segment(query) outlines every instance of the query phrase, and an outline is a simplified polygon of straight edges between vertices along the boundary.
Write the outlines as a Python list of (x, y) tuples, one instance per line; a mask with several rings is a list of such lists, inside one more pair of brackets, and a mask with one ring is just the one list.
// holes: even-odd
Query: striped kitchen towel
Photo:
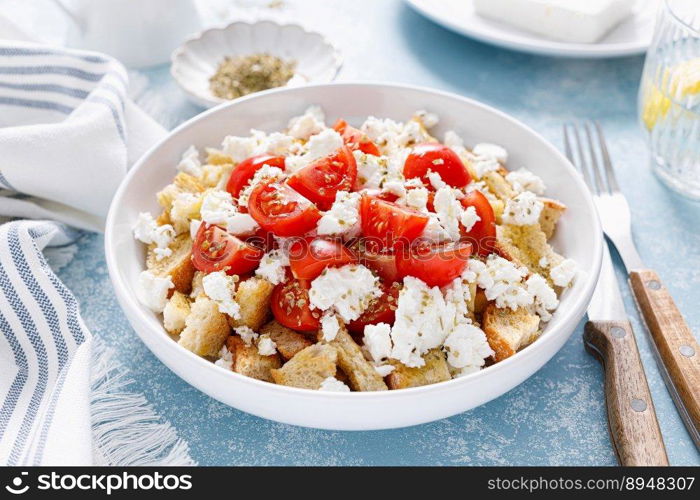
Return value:
[(187, 444), (179, 439), (174, 429), (155, 415), (142, 396), (128, 392), (128, 377), (87, 329), (80, 316), (76, 299), (52, 271), (46, 256), (69, 254), (78, 232), (65, 224), (84, 229), (101, 230), (112, 195), (133, 161), (165, 132), (126, 98), (127, 75), (120, 63), (100, 54), (52, 48), (26, 43), (0, 41), (0, 216), (47, 220), (17, 220), (0, 225), (0, 465), (191, 465)]
[(0, 215), (58, 220), (80, 228), (102, 230), (112, 196), (131, 164), (164, 135), (164, 130), (127, 98), (128, 77), (125, 68), (113, 59), (98, 53), (51, 48), (35, 44), (0, 40), (0, 183)]

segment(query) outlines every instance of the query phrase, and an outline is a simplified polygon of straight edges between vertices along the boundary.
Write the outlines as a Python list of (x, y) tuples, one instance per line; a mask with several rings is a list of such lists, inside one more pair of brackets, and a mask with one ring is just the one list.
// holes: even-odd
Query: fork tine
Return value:
[(579, 127), (576, 123), (572, 124), (573, 134), (579, 159), (579, 168), (582, 172), (590, 190), (595, 194), (599, 192), (598, 186), (594, 183), (590, 173), (588, 162), (585, 155), (584, 155), (581, 138), (579, 132)]
[(590, 163), (595, 179), (598, 195), (608, 190), (601, 174), (602, 168), (595, 152), (594, 143), (589, 124), (589, 122), (585, 122), (583, 126), (587, 137), (590, 159)]
[[(589, 189), (593, 192), (594, 188), (593, 183), (585, 164), (577, 131), (575, 123), (565, 123), (563, 127), (565, 151), (566, 156), (580, 173)], [(572, 146), (572, 142), (575, 142), (576, 150), (578, 153), (578, 161), (576, 161), (574, 150)], [(570, 129), (574, 132), (570, 134)], [(572, 136), (576, 140), (572, 140)]]
[(564, 141), (565, 155), (574, 166), (577, 166), (573, 158), (572, 149), (571, 150), (570, 140), (568, 132), (568, 126), (565, 122), (563, 125), (563, 135)]
[(600, 146), (601, 154), (606, 173), (607, 173), (607, 180), (611, 191), (619, 191), (619, 187), (609, 153), (602, 131), (602, 129), (598, 121), (593, 121), (597, 133)]

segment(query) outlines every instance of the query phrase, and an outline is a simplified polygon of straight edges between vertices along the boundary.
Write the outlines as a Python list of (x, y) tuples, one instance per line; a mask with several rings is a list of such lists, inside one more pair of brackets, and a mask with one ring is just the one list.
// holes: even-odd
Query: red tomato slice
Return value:
[(287, 181), (290, 186), (308, 199), (317, 204), (321, 210), (328, 210), (332, 206), (338, 191), (348, 191), (352, 189), (357, 177), (357, 167), (355, 159), (350, 149), (344, 146), (329, 156), (321, 158), (302, 168), (291, 176)]
[(363, 334), (365, 326), (381, 323), (393, 324), (395, 319), (395, 315), (400, 287), (399, 283), (394, 283), (390, 286), (382, 283), (382, 287), (383, 295), (374, 299), (358, 319), (348, 323), (347, 327), (350, 332), (359, 335)]
[(312, 311), (310, 307), (309, 296), (308, 292), (311, 284), (305, 280), (290, 279), (289, 281), (277, 285), (273, 291), (271, 298), (271, 310), (276, 320), (281, 324), (292, 329), (302, 331), (317, 331), (320, 327), (320, 313), (317, 311)]
[(285, 169), (285, 158), (281, 156), (274, 156), (265, 154), (251, 157), (238, 164), (232, 171), (227, 184), (226, 189), (233, 197), (237, 199), (240, 193), (254, 176), (256, 171), (266, 164), (273, 167), (277, 167), (283, 170)]
[(380, 152), (376, 145), (360, 130), (349, 125), (345, 120), (339, 119), (333, 127), (343, 138), (346, 145), (352, 150), (359, 150), (366, 154), (369, 154), (379, 156)]
[(421, 178), (427, 187), (432, 187), (426, 176), (429, 170), (438, 173), (444, 182), (454, 187), (460, 188), (466, 186), (472, 180), (467, 169), (457, 154), (451, 149), (439, 143), (424, 143), (414, 147), (406, 160), (403, 173), (406, 178)]
[(230, 275), (240, 275), (254, 270), (258, 265), (264, 253), (261, 249), (246, 243), (217, 226), (202, 223), (197, 233), (192, 252), (192, 260), (196, 269), (206, 273), (224, 271)]
[(354, 253), (340, 242), (327, 239), (310, 237), (303, 239), (297, 239), (289, 248), (290, 267), (293, 275), (296, 279), (312, 280), (319, 276), (326, 267), (339, 267), (344, 265), (359, 262)]
[(386, 282), (391, 283), (398, 280), (399, 276), (396, 264), (395, 255), (391, 252), (380, 252), (364, 251), (360, 258), (360, 262), (374, 272)]
[(289, 186), (275, 181), (267, 182), (262, 182), (255, 187), (251, 193), (248, 203), (248, 209), (250, 214), (263, 229), (279, 236), (300, 236), (315, 228), (317, 223), (321, 216), (315, 205)]
[(438, 246), (432, 246), (426, 243), (419, 243), (408, 251), (397, 254), (397, 267), (401, 277), (412, 276), (424, 281), (428, 286), (437, 286), (441, 287), (449, 284), (463, 272), (467, 265), (471, 250), (471, 244), (466, 242), (457, 243)]
[(361, 227), (365, 240), (366, 247), (369, 251), (378, 252), (382, 250), (400, 247), (405, 248), (415, 239), (421, 235), (429, 220), (427, 216), (409, 208), (405, 207), (367, 195), (363, 195), (360, 204)]
[(486, 256), (494, 252), (496, 239), (496, 229), (495, 216), (491, 205), (486, 197), (479, 190), (474, 190), (467, 193), (461, 201), (462, 205), (466, 208), (472, 206), (475, 208), (477, 214), (480, 218), (468, 233), (462, 226), (462, 240), (471, 243), (479, 256)]

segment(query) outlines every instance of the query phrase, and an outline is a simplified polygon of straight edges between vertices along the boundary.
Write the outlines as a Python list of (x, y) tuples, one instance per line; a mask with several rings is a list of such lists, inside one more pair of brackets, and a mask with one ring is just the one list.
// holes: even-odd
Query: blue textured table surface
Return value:
[[(141, 391), (190, 444), (193, 457), (201, 464), (282, 465), (507, 465), (612, 465), (617, 463), (608, 437), (601, 366), (582, 349), (581, 324), (564, 348), (532, 378), (495, 401), (455, 417), (417, 427), (379, 432), (330, 432), (292, 427), (256, 418), (223, 405), (187, 385), (167, 369), (140, 342), (116, 304), (105, 265), (102, 235), (86, 235), (81, 239), (76, 259), (59, 274), (80, 301), (84, 319), (93, 332), (111, 345), (134, 378), (133, 390)], [(600, 119), (609, 138), (612, 155), (620, 171), (621, 183), (633, 209), (635, 239), (647, 264), (656, 269), (669, 287), (694, 332), (700, 332), (700, 230), (700, 205), (684, 201), (663, 188), (649, 171), (645, 146), (636, 119), (636, 93), (643, 62), (641, 56), (603, 61), (551, 59), (505, 51), (462, 38), (422, 18), (399, 0), (330, 1), (307, 0), (285, 3), (274, 15), (301, 21), (331, 37), (346, 58), (339, 80), (371, 79), (425, 85), (475, 98), (512, 114), (560, 146), (562, 121), (581, 118)], [(661, 379), (626, 287), (626, 303), (636, 331), (670, 460), (674, 464), (699, 465), (700, 457), (684, 428)], [(140, 87), (138, 102), (168, 128), (201, 111), (187, 102), (163, 67), (133, 75)], [(240, 10), (249, 10), (251, 2), (234, 2)]]

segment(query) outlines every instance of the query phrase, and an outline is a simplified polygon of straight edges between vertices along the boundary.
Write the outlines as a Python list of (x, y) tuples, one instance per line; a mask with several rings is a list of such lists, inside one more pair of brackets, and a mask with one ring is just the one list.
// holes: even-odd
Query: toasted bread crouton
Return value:
[(306, 336), (288, 328), (274, 320), (264, 325), (260, 330), (259, 334), (268, 334), (275, 343), (278, 351), (284, 360), (289, 360), (299, 352), (313, 343)]
[(538, 316), (524, 308), (513, 310), (509, 308), (497, 308), (494, 303), (490, 303), (484, 312), (482, 319), (482, 328), (485, 333), (490, 346), (495, 353), (495, 358), (497, 362), (510, 357), (527, 343), (538, 330), (540, 321)]
[(496, 248), (499, 255), (518, 264), (525, 266), (530, 272), (539, 274), (546, 278), (550, 286), (554, 286), (550, 276), (550, 269), (563, 261), (563, 257), (556, 253), (548, 243), (547, 238), (539, 223), (528, 226), (502, 225), (497, 227), (497, 241)]
[(238, 335), (232, 335), (226, 340), (226, 345), (233, 358), (233, 371), (249, 377), (268, 382), (273, 382), (271, 370), (282, 367), (282, 363), (278, 354), (267, 356), (260, 355), (258, 348), (254, 345), (247, 345)]
[(271, 375), (274, 382), (281, 385), (318, 390), (321, 384), (326, 378), (335, 376), (338, 353), (336, 349), (326, 344), (314, 344), (299, 352), (279, 369), (271, 369)]
[[(351, 389), (358, 391), (378, 391), (387, 390), (388, 388), (383, 379), (377, 372), (373, 366), (364, 356), (359, 345), (354, 340), (341, 322), (340, 328), (335, 338), (327, 344), (336, 348), (338, 352), (338, 365), (348, 377)], [(322, 341), (322, 336), (319, 331), (319, 341)]]
[(499, 199), (504, 201), (512, 198), (517, 194), (502, 174), (497, 171), (491, 171), (485, 173), (481, 179), (492, 193)]
[(180, 334), (179, 344), (189, 350), (201, 356), (217, 356), (230, 333), (230, 328), (226, 319), (226, 315), (220, 312), (217, 304), (204, 295), (200, 295), (191, 306), (191, 312), (186, 318), (184, 330)]
[(168, 333), (175, 335), (180, 333), (185, 328), (186, 320), (191, 311), (190, 301), (187, 296), (177, 291), (175, 291), (167, 303), (163, 311), (163, 323), (165, 328)]
[(202, 184), (209, 188), (225, 189), (226, 184), (234, 167), (232, 163), (224, 164), (226, 163), (217, 165), (211, 164), (203, 165), (201, 178), (199, 179)]
[(546, 198), (539, 199), (543, 202), (543, 209), (539, 219), (539, 223), (542, 230), (545, 233), (547, 240), (551, 239), (555, 231), (557, 222), (566, 210), (566, 206), (562, 203), (558, 201)]
[(202, 204), (203, 196), (198, 194), (186, 192), (180, 193), (174, 197), (169, 214), (169, 218), (176, 234), (189, 233), (191, 220), (200, 219), (200, 211)]
[(200, 295), (205, 293), (203, 286), (203, 279), (206, 275), (206, 273), (199, 271), (195, 271), (191, 284), (191, 290), (190, 297), (195, 298)]
[(150, 245), (147, 257), (147, 269), (157, 276), (170, 276), (175, 290), (186, 295), (190, 293), (195, 269), (191, 260), (192, 250), (192, 241), (189, 234), (183, 234), (176, 237), (169, 247), (172, 251), (171, 255), (158, 261), (153, 250), (155, 245)]
[(452, 379), (445, 354), (438, 348), (428, 351), (424, 356), (425, 364), (421, 367), (407, 367), (394, 359), (389, 361), (395, 368), (387, 377), (388, 386), (393, 390), (427, 385)]
[(239, 284), (234, 298), (240, 307), (240, 318), (234, 320), (232, 317), (230, 321), (232, 327), (247, 326), (257, 332), (268, 320), (270, 315), (270, 301), (274, 286), (268, 281), (262, 278), (254, 277), (243, 281)]
[(157, 193), (157, 200), (159, 204), (165, 211), (170, 212), (174, 200), (179, 194), (184, 192), (197, 194), (202, 192), (205, 190), (205, 186), (194, 177), (184, 172), (179, 172), (175, 177), (173, 182)]
[(221, 151), (213, 148), (207, 148), (206, 151), (207, 154), (206, 163), (212, 165), (218, 165), (233, 164), (234, 162), (230, 156), (225, 154)]

